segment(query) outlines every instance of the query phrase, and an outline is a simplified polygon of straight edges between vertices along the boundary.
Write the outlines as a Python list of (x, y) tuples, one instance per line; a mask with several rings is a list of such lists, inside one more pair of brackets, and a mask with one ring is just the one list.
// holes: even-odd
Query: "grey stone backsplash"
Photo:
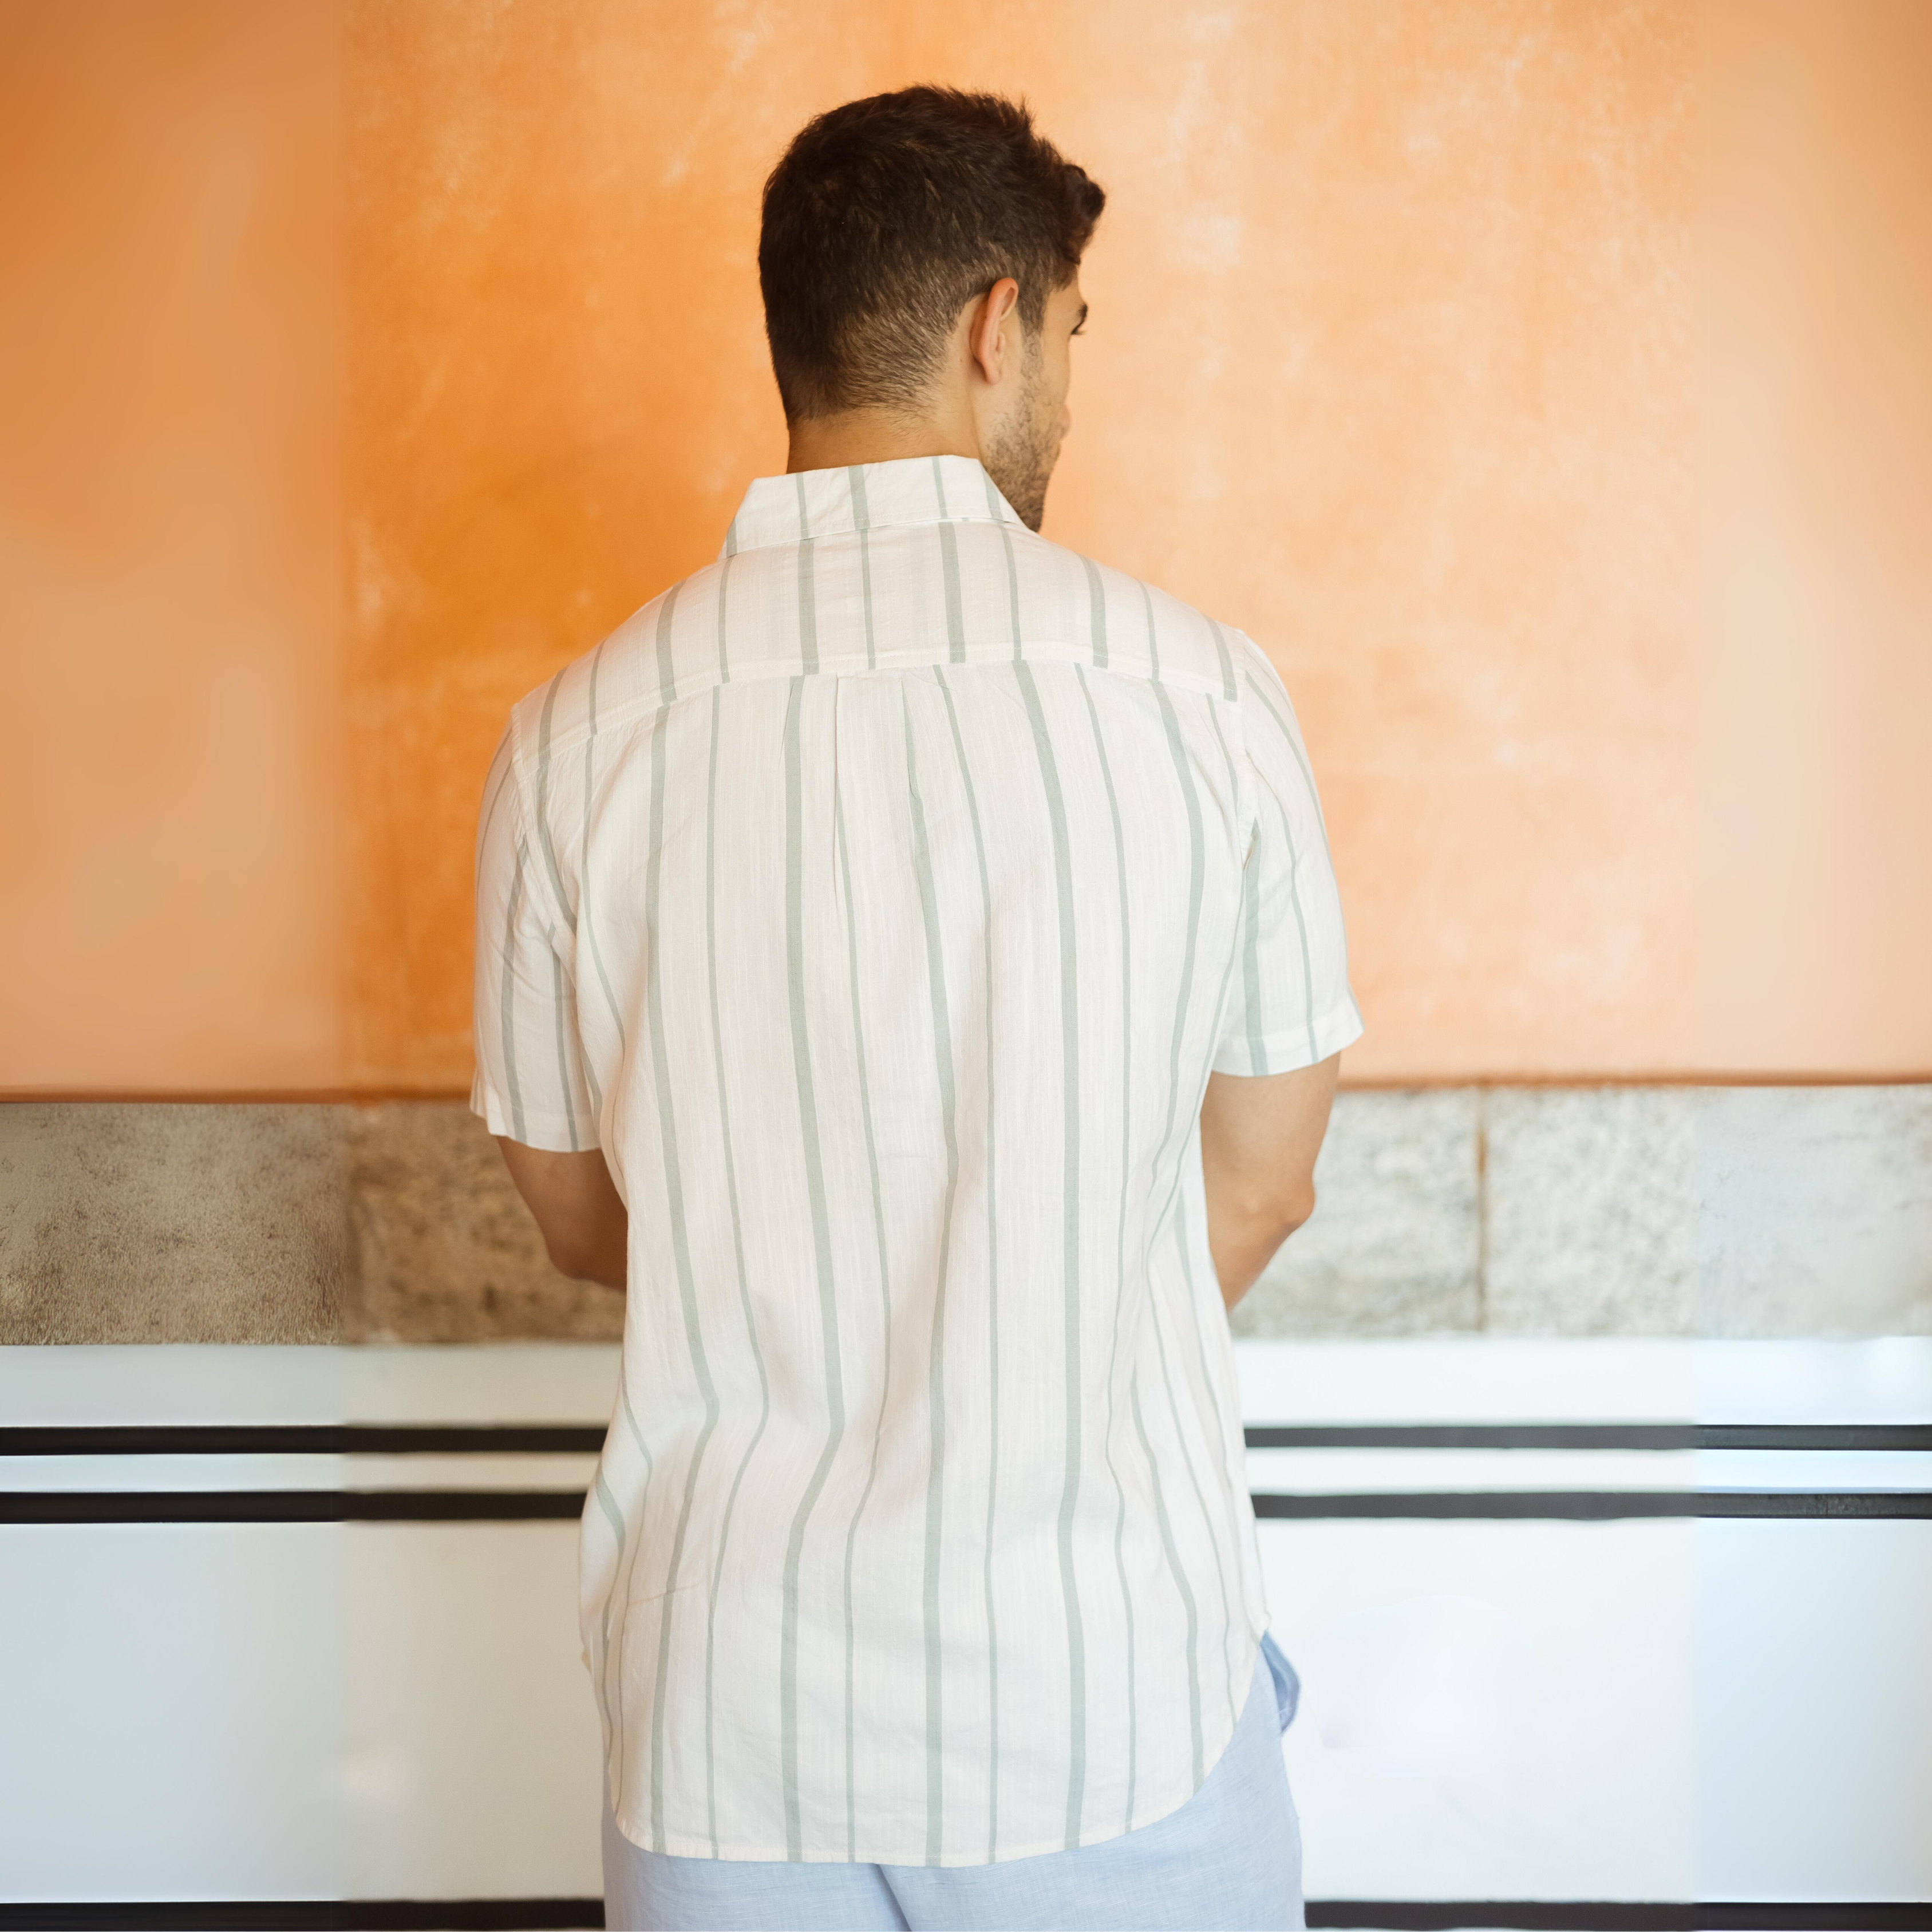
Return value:
[[(1370, 1336), (1441, 1333), (1792, 1337), (1932, 1332), (1932, 1086), (1474, 1088), (1342, 1094), (1317, 1171), (1318, 1208), (1234, 1311), (1238, 1335)], [(22, 1102), (0, 1106), (0, 1343), (612, 1340), (622, 1325), (620, 1297), (556, 1274), (484, 1126), (460, 1100), (363, 1105)]]

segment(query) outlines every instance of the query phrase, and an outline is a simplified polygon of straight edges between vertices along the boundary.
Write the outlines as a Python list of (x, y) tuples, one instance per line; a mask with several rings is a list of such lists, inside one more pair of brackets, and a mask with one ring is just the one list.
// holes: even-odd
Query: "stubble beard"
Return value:
[(996, 440), (988, 446), (982, 460), (989, 476), (1027, 528), (1037, 534), (1041, 526), (1048, 485), (1058, 453), (1054, 424), (1042, 421), (1040, 405), (1042, 370), (1036, 348), (1030, 352), (1020, 404)]

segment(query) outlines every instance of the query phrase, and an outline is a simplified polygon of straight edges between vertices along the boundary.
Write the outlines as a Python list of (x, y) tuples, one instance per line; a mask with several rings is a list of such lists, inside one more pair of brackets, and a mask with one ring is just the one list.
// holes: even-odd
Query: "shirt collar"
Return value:
[(726, 536), (720, 560), (746, 550), (791, 544), (824, 536), (890, 527), (952, 522), (998, 522), (1021, 527), (1021, 520), (977, 459), (953, 454), (940, 454), (756, 478), (751, 483)]

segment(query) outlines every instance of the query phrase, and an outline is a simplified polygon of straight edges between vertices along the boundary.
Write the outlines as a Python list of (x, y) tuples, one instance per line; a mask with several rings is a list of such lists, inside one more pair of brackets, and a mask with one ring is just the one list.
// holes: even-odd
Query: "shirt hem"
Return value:
[(1140, 1832), (1173, 1815), (1196, 1796), (1232, 1746), (1260, 1660), (1261, 1632), (1250, 1628), (1244, 1701), (1218, 1742), (1204, 1750), (1202, 1778), (1198, 1784), (1183, 1784), (1170, 1801), (1139, 1816), (1128, 1831), (1096, 1826), (1070, 1847), (1062, 1838), (1010, 1849), (1003, 1846), (999, 1857), (991, 1861), (970, 1852), (928, 1860), (922, 1856), (896, 1856), (861, 1846), (853, 1856), (842, 1850), (806, 1850), (796, 1859), (782, 1849), (722, 1845), (714, 1852), (709, 1838), (668, 1834), (662, 1844), (652, 1844), (621, 1813), (610, 1814), (620, 1833), (637, 1849), (659, 1855), (734, 1862), (826, 1864), (866, 1864), (920, 1868), (968, 1868), (1006, 1864), (1057, 1852), (1083, 1850)]
[(478, 1073), (473, 1076), (470, 1104), (471, 1111), (484, 1119), (489, 1132), (542, 1150), (565, 1152), (597, 1150), (600, 1147), (595, 1126), (573, 1115), (523, 1107), (520, 1130), (508, 1100)]
[(1365, 1030), (1352, 997), (1344, 1004), (1330, 1009), (1312, 1024), (1263, 1035), (1256, 1042), (1244, 1036), (1220, 1047), (1210, 1064), (1213, 1071), (1237, 1076), (1255, 1076), (1298, 1070), (1318, 1064), (1358, 1040)]

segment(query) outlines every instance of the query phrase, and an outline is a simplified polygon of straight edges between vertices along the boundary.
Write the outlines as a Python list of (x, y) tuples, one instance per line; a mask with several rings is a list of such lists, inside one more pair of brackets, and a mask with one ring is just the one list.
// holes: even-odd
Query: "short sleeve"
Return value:
[(1242, 917), (1228, 1000), (1212, 1066), (1216, 1072), (1244, 1076), (1270, 1075), (1314, 1065), (1353, 1042), (1364, 1029), (1348, 982), (1343, 920), (1319, 802), (1298, 722), (1279, 674), (1252, 640), (1239, 636), (1241, 716), (1257, 816), (1244, 873)]
[(587, 1082), (575, 1000), (574, 962), (567, 928), (560, 932), (539, 868), (545, 862), (532, 835), (515, 765), (513, 721), (504, 730), (484, 783), (475, 854), (476, 920), (472, 1017), (476, 1065), (470, 1104), (492, 1132), (539, 1149), (580, 1151), (598, 1145), (597, 1112)]

